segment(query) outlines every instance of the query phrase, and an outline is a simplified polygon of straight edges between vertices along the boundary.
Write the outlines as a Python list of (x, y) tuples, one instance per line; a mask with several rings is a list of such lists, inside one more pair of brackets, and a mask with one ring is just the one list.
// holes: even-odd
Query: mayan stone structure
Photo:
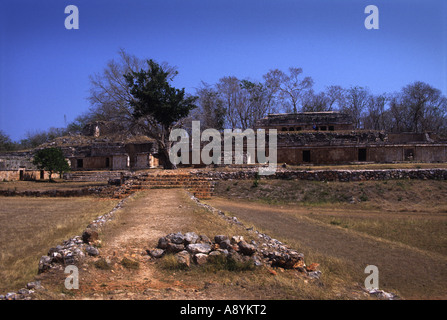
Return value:
[(257, 129), (275, 129), (282, 132), (291, 131), (289, 132), (312, 130), (323, 131), (350, 130), (354, 129), (352, 118), (349, 115), (333, 111), (328, 112), (307, 112), (283, 114), (270, 114), (266, 117), (257, 121), (256, 126)]
[(278, 134), (277, 146), (278, 162), (294, 165), (305, 164), (338, 164), (358, 162), (369, 162), (386, 163), (412, 161), (425, 162), (447, 162), (447, 141), (440, 141), (433, 133), (388, 133), (383, 131), (361, 130), (355, 130), (352, 118), (348, 115), (334, 111), (332, 112), (322, 112), (287, 114), (277, 114), (269, 115), (257, 122), (256, 129), (276, 129)]

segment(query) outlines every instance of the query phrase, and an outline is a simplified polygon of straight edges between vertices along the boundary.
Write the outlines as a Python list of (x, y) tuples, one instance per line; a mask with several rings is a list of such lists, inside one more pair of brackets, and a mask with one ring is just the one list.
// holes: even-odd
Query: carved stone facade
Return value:
[(266, 117), (257, 121), (256, 126), (255, 124), (256, 129), (275, 129), (279, 132), (311, 131), (329, 131), (352, 130), (354, 129), (353, 120), (349, 115), (338, 112), (332, 111), (330, 112), (307, 112), (299, 113), (277, 114), (270, 114)]

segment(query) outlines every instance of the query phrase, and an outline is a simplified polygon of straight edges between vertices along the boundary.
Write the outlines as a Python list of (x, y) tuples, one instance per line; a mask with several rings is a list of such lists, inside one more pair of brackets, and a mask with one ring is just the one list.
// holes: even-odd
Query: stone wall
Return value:
[(278, 170), (274, 175), (258, 176), (258, 168), (227, 172), (215, 171), (203, 171), (201, 170), (191, 171), (192, 175), (211, 178), (212, 180), (249, 179), (281, 179), (290, 180), (295, 179), (317, 181), (354, 181), (377, 180), (404, 179), (420, 179), (425, 180), (429, 179), (436, 180), (447, 180), (447, 169), (394, 169), (372, 170)]
[[(49, 174), (47, 171), (39, 170), (30, 170), (21, 169), (17, 170), (4, 170), (0, 171), (0, 181), (11, 181), (28, 180), (32, 180), (49, 179)], [(53, 179), (60, 178), (60, 175), (57, 173), (53, 173), (52, 176)]]
[[(278, 145), (277, 152), (277, 163), (284, 163), (292, 165), (309, 163), (316, 164), (337, 164), (363, 161), (368, 162), (383, 163), (387, 163), (407, 161), (414, 161), (430, 163), (441, 162), (447, 162), (447, 144), (404, 144), (400, 145), (388, 144), (359, 144), (348, 146), (316, 146), (312, 145), (300, 146), (282, 146)], [(361, 149), (364, 149), (364, 158), (361, 157)], [(304, 157), (307, 151), (308, 158)]]

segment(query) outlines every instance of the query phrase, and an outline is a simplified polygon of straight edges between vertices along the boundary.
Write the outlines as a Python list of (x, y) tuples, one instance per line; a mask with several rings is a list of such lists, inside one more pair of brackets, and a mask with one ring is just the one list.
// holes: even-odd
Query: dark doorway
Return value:
[(19, 180), (23, 181), (24, 179), (24, 170), (19, 170)]
[(41, 180), (44, 179), (44, 170), (40, 170), (40, 178)]
[(329, 126), (329, 131), (334, 131), (334, 126)]
[(303, 150), (303, 162), (311, 162), (310, 151), (311, 150)]
[(110, 158), (106, 158), (105, 164), (106, 168), (109, 168), (110, 166)]
[(77, 159), (77, 168), (83, 168), (83, 159)]
[(405, 149), (404, 152), (405, 161), (413, 161), (414, 159), (414, 149)]
[(367, 155), (367, 153), (366, 148), (361, 148), (359, 149), (358, 150), (358, 161), (366, 161)]

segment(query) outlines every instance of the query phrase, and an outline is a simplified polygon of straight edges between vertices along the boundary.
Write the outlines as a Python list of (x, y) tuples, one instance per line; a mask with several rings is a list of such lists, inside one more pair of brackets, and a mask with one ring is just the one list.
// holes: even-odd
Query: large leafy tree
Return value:
[(70, 167), (64, 156), (62, 151), (58, 148), (47, 148), (45, 149), (41, 149), (36, 152), (33, 157), (33, 164), (37, 166), (39, 169), (43, 169), (49, 172), (49, 180), (52, 181), (52, 173), (57, 172), (62, 173), (70, 170)]
[(192, 109), (196, 108), (195, 102), (198, 97), (192, 96), (187, 96), (184, 89), (177, 89), (169, 84), (177, 74), (165, 69), (160, 65), (151, 59), (147, 61), (147, 69), (141, 69), (139, 72), (131, 71), (124, 76), (127, 82), (132, 98), (129, 102), (132, 109), (132, 115), (135, 121), (137, 121), (146, 134), (157, 141), (159, 156), (163, 166), (167, 169), (174, 169), (176, 165), (170, 162), (169, 155), (173, 142), (169, 140), (169, 135), (172, 129), (182, 126), (182, 119), (185, 119)]

